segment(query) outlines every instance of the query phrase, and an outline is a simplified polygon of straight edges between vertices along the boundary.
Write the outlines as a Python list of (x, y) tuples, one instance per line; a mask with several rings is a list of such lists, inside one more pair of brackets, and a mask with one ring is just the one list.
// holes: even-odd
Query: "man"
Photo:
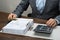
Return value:
[(59, 11), (59, 0), (22, 0), (21, 2), (14, 11), (15, 12), (10, 13), (8, 17), (9, 20), (11, 20), (17, 17), (22, 16), (20, 15), (24, 12), (22, 11), (25, 11), (28, 7), (30, 3), (31, 9), (32, 7), (32, 12), (31, 17), (36, 18), (38, 18), (48, 20), (46, 23), (48, 26), (53, 27), (54, 27), (58, 24), (60, 24), (60, 18), (59, 14), (60, 16)]

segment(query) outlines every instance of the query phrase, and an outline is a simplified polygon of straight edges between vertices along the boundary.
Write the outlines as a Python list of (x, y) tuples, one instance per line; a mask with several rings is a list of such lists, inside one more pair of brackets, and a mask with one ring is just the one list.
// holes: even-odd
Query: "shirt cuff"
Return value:
[(58, 25), (59, 23), (60, 22), (56, 19), (55, 19), (57, 23)]

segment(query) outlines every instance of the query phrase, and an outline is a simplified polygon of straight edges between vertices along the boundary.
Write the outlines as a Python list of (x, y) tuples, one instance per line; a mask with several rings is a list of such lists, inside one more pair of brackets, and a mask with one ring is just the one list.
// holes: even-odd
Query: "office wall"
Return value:
[(1, 11), (10, 12), (12, 12), (20, 1), (18, 0), (0, 0), (1, 4), (0, 2), (1, 8), (0, 7)]
[[(2, 11), (6, 12), (11, 13), (21, 1), (22, 0), (0, 0), (0, 11)], [(29, 13), (31, 12), (31, 8), (29, 6), (28, 11), (24, 12), (23, 15), (25, 16)]]

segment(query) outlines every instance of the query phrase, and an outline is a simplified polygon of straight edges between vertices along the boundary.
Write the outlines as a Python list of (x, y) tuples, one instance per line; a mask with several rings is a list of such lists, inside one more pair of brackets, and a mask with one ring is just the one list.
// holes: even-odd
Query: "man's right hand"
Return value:
[(9, 21), (16, 18), (18, 16), (16, 14), (12, 13), (10, 13), (8, 17), (8, 19)]

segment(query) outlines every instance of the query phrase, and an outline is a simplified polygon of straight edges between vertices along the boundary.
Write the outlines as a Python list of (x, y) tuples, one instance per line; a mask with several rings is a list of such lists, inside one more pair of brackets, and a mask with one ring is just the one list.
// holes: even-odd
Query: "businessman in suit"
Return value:
[(47, 25), (51, 27), (51, 26), (54, 27), (58, 24), (60, 24), (60, 20), (59, 7), (59, 0), (22, 0), (21, 2), (13, 12), (9, 14), (8, 19), (9, 20), (11, 20), (17, 17), (21, 16), (21, 15), (25, 10), (26, 12), (26, 10), (28, 7), (30, 5), (32, 9), (32, 12), (31, 17), (36, 18), (38, 18), (48, 20), (46, 23)]

